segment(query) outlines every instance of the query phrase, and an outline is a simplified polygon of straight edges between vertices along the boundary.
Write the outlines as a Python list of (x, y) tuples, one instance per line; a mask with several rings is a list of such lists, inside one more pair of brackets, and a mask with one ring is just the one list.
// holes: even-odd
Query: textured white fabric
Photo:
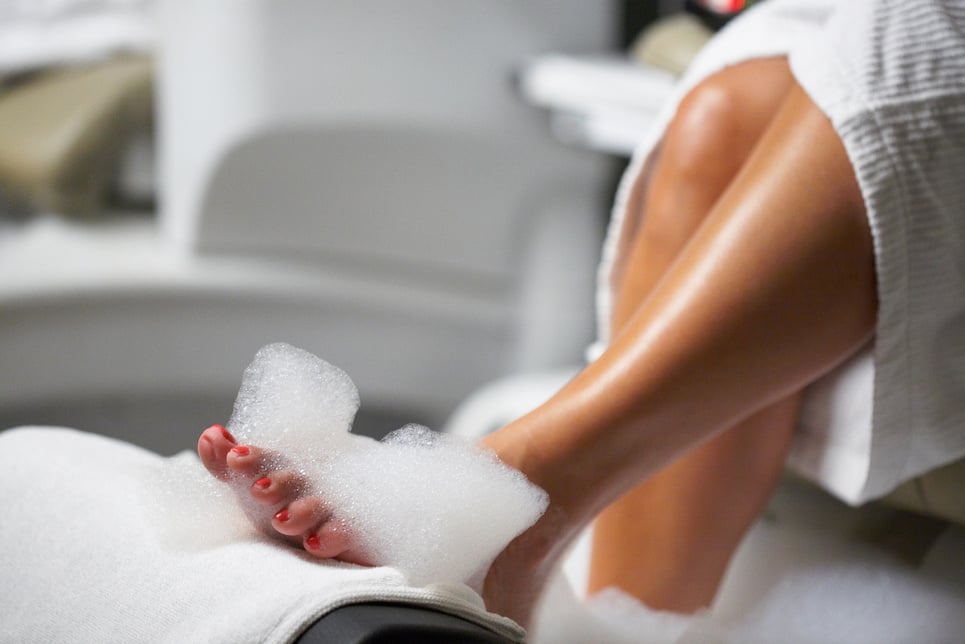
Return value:
[(351, 602), (386, 601), (426, 606), (480, 623), (517, 641), (523, 633), (512, 621), (486, 612), (478, 595), (462, 584), (410, 588), (401, 572), (390, 568), (369, 568), (314, 560), (292, 548), (254, 534), (227, 530), (219, 534), (194, 534), (194, 525), (171, 521), (171, 505), (183, 504), (183, 516), (194, 516), (199, 524), (206, 524), (205, 512), (218, 512), (203, 500), (191, 497), (199, 491), (191, 476), (201, 468), (194, 455), (166, 459), (123, 442), (66, 429), (23, 428), (0, 433), (0, 577), (5, 582), (0, 609), (0, 642), (172, 642), (236, 643), (289, 642), (324, 613)]
[(858, 2), (842, 5), (818, 36), (790, 55), (791, 67), (800, 84), (830, 118), (852, 160), (869, 214), (875, 245), (880, 306), (875, 347), (875, 387), (869, 470), (863, 496), (883, 495), (900, 482), (965, 455), (965, 147), (965, 4), (959, 0), (931, 0), (909, 3), (894, 1)]
[(607, 345), (613, 280), (618, 279), (630, 228), (638, 223), (623, 215), (634, 183), (648, 180), (651, 156), (682, 97), (701, 80), (729, 65), (755, 58), (787, 54), (795, 77), (831, 121), (845, 145), (859, 179), (874, 237), (879, 286), (880, 312), (874, 347), (863, 352), (807, 390), (790, 464), (847, 502), (858, 503), (885, 494), (903, 481), (965, 455), (965, 257), (965, 3), (951, 0), (927, 0), (912, 3), (887, 0), (768, 0), (745, 13), (714, 38), (695, 61), (648, 138), (636, 152), (619, 190), (600, 270), (598, 296), (600, 340), (589, 355), (594, 358)]

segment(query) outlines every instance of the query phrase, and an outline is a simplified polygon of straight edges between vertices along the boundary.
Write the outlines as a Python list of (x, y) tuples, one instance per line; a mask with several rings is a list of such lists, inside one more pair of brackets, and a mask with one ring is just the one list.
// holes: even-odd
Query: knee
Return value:
[(646, 197), (647, 222), (645, 227), (647, 243), (654, 247), (668, 249), (675, 254), (700, 224), (714, 202), (725, 189), (747, 156), (739, 142), (741, 100), (729, 86), (715, 81), (712, 77), (697, 86), (682, 100), (664, 138), (661, 148), (657, 173)]
[(687, 94), (681, 102), (669, 127), (664, 142), (663, 163), (670, 164), (678, 179), (704, 181), (723, 173), (730, 173), (742, 163), (754, 141), (748, 140), (743, 121), (742, 98), (732, 85), (712, 77), (698, 85)]

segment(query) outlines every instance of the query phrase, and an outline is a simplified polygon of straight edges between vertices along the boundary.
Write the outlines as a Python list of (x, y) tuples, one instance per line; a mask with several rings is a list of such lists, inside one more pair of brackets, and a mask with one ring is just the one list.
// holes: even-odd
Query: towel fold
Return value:
[(449, 584), (417, 588), (409, 586), (402, 572), (388, 567), (367, 568), (331, 561), (318, 561), (290, 547), (232, 525), (213, 530), (221, 519), (217, 503), (200, 497), (201, 466), (192, 454), (167, 459), (126, 443), (64, 428), (21, 428), (0, 433), (0, 578), (8, 581), (0, 611), (3, 642), (289, 642), (325, 613), (347, 604), (373, 601), (412, 604), (445, 612), (482, 625), (513, 640), (522, 640), (523, 632), (513, 621), (485, 612), (481, 598), (466, 586)]

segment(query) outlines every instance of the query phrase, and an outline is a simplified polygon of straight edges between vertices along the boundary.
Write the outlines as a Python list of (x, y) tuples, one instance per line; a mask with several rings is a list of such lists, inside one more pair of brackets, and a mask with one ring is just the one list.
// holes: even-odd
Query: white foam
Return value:
[(156, 535), (168, 549), (184, 551), (200, 551), (234, 542), (256, 538), (260, 535), (236, 503), (234, 494), (202, 467), (195, 453), (186, 451), (164, 460), (157, 469), (147, 473), (141, 493), (141, 498)]
[(611, 588), (583, 601), (562, 576), (555, 579), (538, 617), (533, 641), (537, 644), (582, 644), (591, 640), (616, 644), (691, 644), (695, 642), (722, 644), (808, 644), (846, 642), (850, 644), (902, 644), (906, 642), (958, 642), (965, 627), (965, 530), (953, 527), (944, 534), (921, 566), (912, 567), (870, 546), (823, 532), (808, 531), (798, 526), (775, 526), (763, 521), (756, 524), (733, 564), (713, 608), (691, 616), (651, 610), (630, 596)]
[(536, 521), (548, 504), (545, 492), (528, 482), (522, 474), (502, 464), (494, 455), (462, 441), (411, 424), (379, 442), (349, 433), (359, 402), (358, 390), (343, 371), (307, 352), (279, 342), (262, 348), (244, 373), (242, 384), (228, 428), (240, 442), (274, 450), (280, 456), (275, 466), (296, 469), (310, 480), (314, 492), (328, 503), (339, 520), (346, 522), (378, 563), (400, 568), (413, 585), (444, 582), (469, 582), (516, 536)]

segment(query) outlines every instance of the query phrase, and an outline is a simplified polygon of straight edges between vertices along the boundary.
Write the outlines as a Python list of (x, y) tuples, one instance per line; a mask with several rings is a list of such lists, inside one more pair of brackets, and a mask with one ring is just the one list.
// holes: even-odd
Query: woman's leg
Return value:
[[(594, 522), (590, 591), (615, 585), (656, 609), (689, 612), (710, 604), (737, 544), (763, 508), (781, 474), (800, 398), (795, 395), (758, 413), (677, 460), (609, 506)], [(791, 75), (784, 57), (743, 63), (709, 77), (690, 92), (680, 105), (666, 135), (649, 186), (637, 185), (634, 192), (647, 191), (630, 202), (644, 206), (626, 216), (641, 218), (615, 299), (611, 336), (617, 336), (657, 284), (741, 168), (791, 87)]]
[[(549, 492), (551, 504), (541, 519), (500, 553), (487, 575), (484, 592), (488, 608), (526, 622), (561, 553), (576, 534), (609, 504), (713, 436), (801, 389), (856, 350), (872, 333), (877, 310), (872, 243), (861, 196), (844, 150), (831, 125), (800, 89), (794, 86), (748, 160), (675, 261), (603, 355), (540, 408), (486, 438), (484, 444)], [(272, 528), (301, 542), (314, 556), (352, 559), (357, 544), (334, 528), (323, 503), (306, 497), (298, 484), (277, 478), (286, 474), (261, 467), (257, 448), (237, 445), (219, 428), (211, 428), (200, 438), (199, 453), (212, 474), (225, 477), (228, 469), (248, 474), (252, 485), (243, 493), (279, 499), (302, 508), (272, 522)]]
[(873, 249), (862, 198), (844, 148), (828, 120), (795, 84), (745, 164), (669, 269), (602, 356), (541, 407), (488, 437), (484, 443), (550, 493), (551, 506), (538, 523), (508, 546), (491, 567), (484, 589), (489, 608), (526, 622), (546, 580), (562, 552), (577, 532), (610, 504), (671, 463), (718, 434), (805, 387), (859, 348), (873, 332), (877, 311)]

